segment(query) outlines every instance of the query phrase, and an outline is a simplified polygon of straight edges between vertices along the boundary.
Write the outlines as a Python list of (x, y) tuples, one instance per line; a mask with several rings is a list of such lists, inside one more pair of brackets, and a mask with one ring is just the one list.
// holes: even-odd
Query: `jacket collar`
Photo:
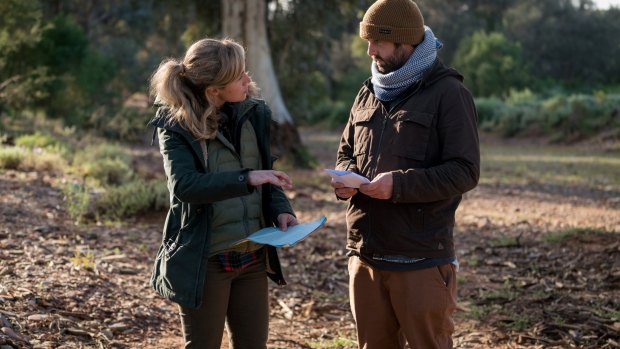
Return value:
[[(157, 133), (157, 129), (160, 128), (169, 130), (179, 134), (185, 138), (191, 146), (194, 151), (202, 160), (203, 167), (204, 165), (204, 157), (202, 153), (202, 149), (197, 139), (193, 135), (178, 124), (170, 119), (170, 109), (164, 105), (160, 105), (154, 118), (148, 124), (155, 127), (151, 144), (154, 144)], [(258, 101), (252, 98), (248, 98), (241, 102), (229, 104), (233, 110), (232, 116), (233, 114), (240, 118), (251, 110), (254, 106), (258, 105)]]
[[(149, 125), (159, 128), (169, 129), (170, 130), (185, 135), (190, 139), (193, 139), (193, 136), (174, 121), (170, 120), (170, 109), (164, 105), (159, 105), (155, 117), (149, 121)], [(240, 117), (249, 112), (254, 106), (258, 104), (257, 100), (253, 98), (248, 98), (241, 102), (229, 103), (233, 110), (233, 115)]]
[[(422, 89), (435, 83), (445, 77), (451, 76), (456, 78), (462, 82), (464, 77), (453, 68), (449, 68), (438, 58), (433, 64), (424, 74), (421, 80), (417, 83), (412, 86), (416, 91), (418, 88)], [(371, 82), (371, 78), (369, 78), (364, 82), (364, 86), (374, 94), (374, 90), (373, 86)], [(402, 93), (407, 95), (411, 93), (411, 88)]]

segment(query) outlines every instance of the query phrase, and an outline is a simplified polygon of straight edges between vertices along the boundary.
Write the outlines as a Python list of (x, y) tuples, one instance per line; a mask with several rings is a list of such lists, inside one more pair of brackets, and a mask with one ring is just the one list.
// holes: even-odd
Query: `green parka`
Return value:
[[(248, 184), (248, 173), (251, 169), (213, 173), (208, 171), (200, 144), (191, 134), (177, 124), (171, 123), (167, 117), (168, 109), (162, 106), (157, 112), (156, 117), (149, 123), (156, 128), (170, 195), (170, 207), (164, 226), (162, 243), (158, 251), (150, 283), (159, 294), (185, 307), (196, 308), (201, 304), (207, 266), (210, 224), (209, 220), (210, 204), (217, 201), (249, 194), (255, 189)], [(257, 137), (263, 169), (272, 169), (273, 160), (270, 149), (271, 112), (263, 100), (249, 98), (242, 102), (232, 104), (233, 116), (239, 126), (247, 120), (252, 123)], [(263, 218), (267, 225), (277, 225), (277, 215), (284, 213), (295, 214), (281, 188), (265, 183), (262, 192)], [(269, 246), (267, 248), (268, 276), (279, 285), (285, 284), (276, 249)]]

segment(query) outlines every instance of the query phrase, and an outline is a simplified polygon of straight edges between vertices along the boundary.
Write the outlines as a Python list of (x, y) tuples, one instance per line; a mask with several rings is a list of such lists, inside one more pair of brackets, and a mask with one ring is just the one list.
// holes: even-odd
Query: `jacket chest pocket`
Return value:
[(372, 143), (376, 132), (373, 129), (373, 117), (377, 108), (369, 108), (367, 109), (360, 109), (355, 112), (353, 120), (354, 130), (354, 151), (353, 155), (357, 156), (365, 154), (369, 152)]
[(394, 116), (396, 119), (395, 125), (396, 136), (394, 141), (394, 145), (392, 153), (397, 156), (413, 159), (419, 161), (425, 160), (433, 123), (434, 114), (415, 111), (404, 111)]

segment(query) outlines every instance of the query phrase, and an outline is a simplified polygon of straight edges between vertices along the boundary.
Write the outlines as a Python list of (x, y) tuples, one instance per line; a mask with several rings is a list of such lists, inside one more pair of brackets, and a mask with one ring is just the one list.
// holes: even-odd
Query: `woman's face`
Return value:
[(206, 92), (212, 95), (215, 104), (218, 108), (222, 106), (225, 102), (239, 102), (245, 100), (247, 96), (248, 91), (248, 87), (251, 81), (251, 80), (247, 72), (243, 72), (240, 77), (236, 80), (229, 83), (223, 87), (211, 90)]

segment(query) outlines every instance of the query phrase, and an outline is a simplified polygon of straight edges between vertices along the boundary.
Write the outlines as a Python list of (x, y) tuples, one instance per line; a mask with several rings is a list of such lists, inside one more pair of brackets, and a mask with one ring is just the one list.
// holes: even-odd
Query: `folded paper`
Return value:
[(288, 227), (286, 232), (274, 227), (264, 228), (235, 243), (236, 245), (245, 241), (252, 241), (257, 243), (269, 245), (277, 247), (283, 247), (292, 246), (322, 226), (323, 226), (326, 221), (326, 217), (324, 216), (316, 220)]
[(356, 173), (349, 171), (326, 169), (329, 175), (336, 181), (342, 183), (347, 187), (354, 188), (358, 188), (362, 184), (371, 183), (368, 179)]

